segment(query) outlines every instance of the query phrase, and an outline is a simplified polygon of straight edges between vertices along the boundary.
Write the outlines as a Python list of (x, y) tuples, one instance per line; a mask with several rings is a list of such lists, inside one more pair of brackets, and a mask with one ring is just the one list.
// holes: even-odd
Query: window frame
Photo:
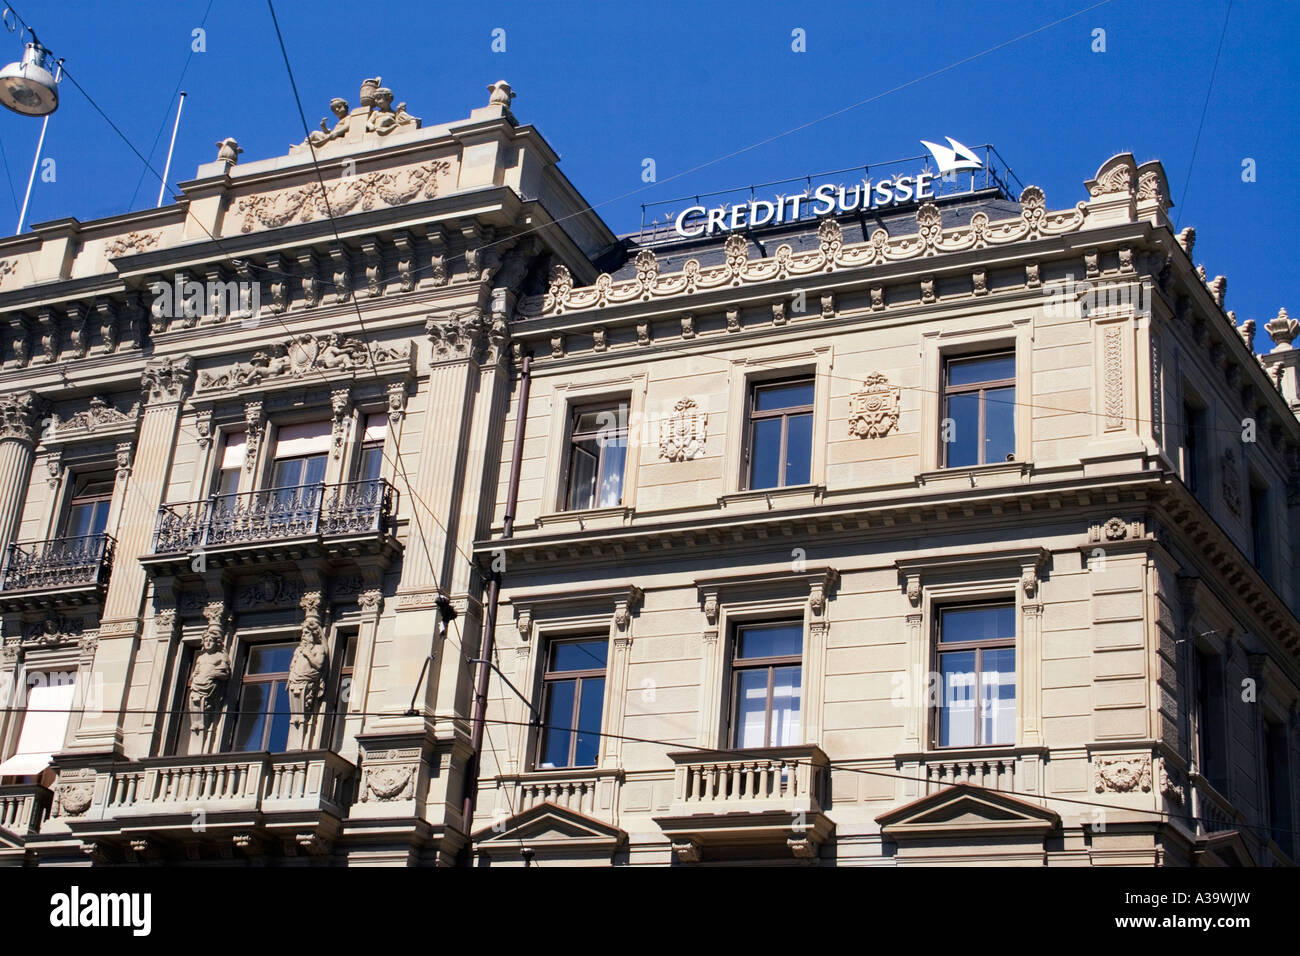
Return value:
[[(800, 693), (798, 714), (800, 719), (800, 732), (803, 737), (805, 715), (804, 654), (807, 642), (806, 623), (802, 618), (784, 619), (757, 619), (736, 621), (731, 628), (728, 683), (727, 726), (725, 737), (729, 746), (738, 750), (763, 749), (779, 745), (768, 743), (771, 739), (773, 708), (774, 676), (776, 668), (793, 667), (798, 668)], [(739, 740), (740, 725), (738, 719), (738, 709), (740, 705), (739, 684), (742, 673), (767, 669), (767, 677), (763, 742), (758, 748), (743, 747)], [(738, 656), (741, 632), (779, 626), (798, 626), (801, 632), (799, 653), (792, 655), (775, 655), (743, 659)]]
[[(1231, 785), (1230, 762), (1226, 757), (1228, 734), (1228, 713), (1227, 673), (1223, 656), (1215, 650), (1198, 647), (1195, 652), (1196, 681), (1195, 686), (1197, 723), (1196, 746), (1197, 765), (1200, 776), (1225, 798)], [(1213, 758), (1216, 775), (1211, 777), (1207, 754), (1215, 751), (1211, 743), (1217, 744), (1220, 752)], [(1208, 739), (1213, 734), (1216, 739)]]
[[(741, 490), (750, 491), (799, 487), (813, 482), (814, 450), (816, 439), (817, 374), (811, 371), (781, 377), (752, 380), (748, 382), (746, 396)], [(781, 435), (778, 462), (778, 481), (776, 485), (755, 487), (753, 471), (756, 423), (776, 418), (781, 420)], [(808, 453), (809, 481), (791, 485), (786, 480), (786, 472), (790, 417), (805, 414), (811, 416), (810, 439)], [(761, 411), (756, 409), (757, 398), (760, 391), (770, 388), (804, 383), (812, 389), (812, 399), (805, 405), (794, 405)]]
[[(1013, 399), (1011, 411), (1012, 447), (1011, 457), (997, 462), (986, 461), (986, 412), (988, 402), (984, 394), (988, 390), (1011, 387), (1013, 394), (1018, 390), (1017, 379), (1018, 350), (1013, 346), (986, 350), (941, 355), (940, 447), (940, 468), (966, 468), (994, 464), (1004, 464), (1017, 461), (1018, 425), (1016, 412), (1019, 400), (1018, 394)], [(954, 395), (967, 395), (976, 393), (978, 404), (977, 447), (979, 461), (954, 465), (949, 462), (949, 453), (953, 443), (942, 440), (942, 423), (950, 419), (949, 402)], [(1009, 378), (985, 380), (967, 385), (955, 386), (950, 385), (950, 367), (953, 363), (1010, 356), (1012, 363), (1012, 374)]]
[[(256, 649), (278, 645), (293, 648), (298, 643), (291, 638), (275, 636), (260, 640), (242, 642), (241, 658), (238, 674), (238, 684), (233, 703), (234, 710), (232, 714), (223, 752), (236, 753), (287, 753), (287, 741), (284, 750), (269, 750), (266, 746), (256, 750), (235, 750), (242, 716), (245, 688), (251, 683), (268, 683), (273, 685), (278, 681), (283, 681), (287, 690), (289, 670), (250, 675), (248, 669), (251, 656)], [(267, 744), (273, 724), (275, 696), (272, 692), (262, 713), (267, 719), (262, 738), (263, 744)]]
[[(981, 741), (983, 719), (980, 677), (983, 673), (982, 660), (984, 650), (1000, 650), (1010, 648), (1015, 656), (1015, 666), (1012, 672), (1015, 683), (1015, 718), (1018, 723), (1022, 713), (1020, 674), (1021, 653), (1016, 632), (1016, 620), (1021, 611), (1014, 598), (993, 598), (979, 600), (959, 600), (935, 604), (932, 609), (931, 672), (939, 678), (938, 702), (930, 707), (931, 713), (929, 740), (932, 750), (943, 751), (1016, 746), (1016, 734), (1010, 742), (985, 742)], [(942, 723), (941, 712), (947, 705), (942, 680), (941, 656), (945, 654), (973, 651), (975, 655), (973, 670), (977, 684), (975, 694), (975, 742), (971, 744), (946, 744), (941, 742)], [(944, 611), (996, 607), (1012, 610), (1013, 629), (1010, 637), (1000, 638), (944, 642), (942, 636)]]
[(1196, 403), (1185, 396), (1182, 405), (1183, 412), (1182, 445), (1183, 452), (1182, 473), (1181, 477), (1185, 486), (1193, 496), (1198, 496), (1203, 490), (1204, 479), (1206, 476), (1205, 419), (1207, 412), (1205, 407)]
[[(627, 498), (628, 461), (631, 402), (629, 397), (618, 397), (612, 399), (575, 402), (569, 405), (560, 487), (561, 493), (561, 510), (565, 512), (578, 512), (625, 506)], [(590, 431), (578, 431), (578, 423), (584, 415), (613, 411), (617, 420), (620, 408), (626, 410), (622, 417), (623, 424), (616, 427), (616, 437), (622, 437), (624, 453), (619, 489), (619, 501), (613, 505), (600, 505), (597, 499), (605, 471), (607, 442), (599, 444), (599, 454), (590, 496), (590, 504), (579, 506), (573, 504), (573, 484), (575, 458), (579, 441), (600, 437), (607, 430), (603, 427)]]
[[(605, 719), (605, 698), (608, 687), (609, 658), (608, 653), (608, 635), (588, 633), (556, 636), (547, 640), (539, 678), (539, 712), (542, 716), (543, 723), (537, 736), (532, 763), (533, 770), (540, 772), (592, 769), (599, 766), (602, 749), (600, 745)], [(545, 717), (549, 710), (553, 684), (571, 680), (575, 682), (573, 707), (568, 730), (569, 739), (567, 759), (564, 765), (543, 766), (543, 760), (552, 729), (546, 724)], [(581, 733), (580, 716), (583, 700), (583, 682), (598, 678), (601, 682), (601, 704), (600, 721), (596, 730), (597, 742), (595, 761), (590, 764), (575, 764), (578, 739)], [(561, 671), (552, 670), (558, 646), (577, 643), (603, 643), (606, 647), (606, 658), (603, 667)]]
[[(73, 473), (68, 493), (57, 527), (59, 532), (55, 537), (69, 538), (78, 537), (92, 537), (107, 533), (112, 509), (112, 502), (115, 485), (115, 479), (111, 471), (94, 471)], [(103, 505), (104, 529), (87, 535), (72, 535), (70, 525), (74, 510), (81, 505)], [(78, 490), (83, 486), (106, 481), (110, 487), (108, 491), (90, 495), (86, 495)]]

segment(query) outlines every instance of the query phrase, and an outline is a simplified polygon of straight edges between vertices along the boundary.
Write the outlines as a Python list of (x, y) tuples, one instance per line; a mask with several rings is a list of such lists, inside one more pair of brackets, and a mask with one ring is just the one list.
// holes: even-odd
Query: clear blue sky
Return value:
[[(1082, 183), (1115, 151), (1165, 162), (1180, 224), (1197, 227), (1196, 260), (1229, 278), (1228, 307), (1263, 324), (1283, 306), (1300, 316), (1300, 278), (1291, 266), (1299, 187), (1288, 146), (1299, 141), (1300, 3), (1235, 0), (1224, 35), (1227, 2), (1110, 2), (1023, 39), (1014, 39), (1090, 6), (1093, 1), (875, 3), (737, 2), (359, 3), (280, 0), (275, 4), (309, 123), (314, 128), (334, 95), (355, 101), (360, 80), (377, 74), (426, 123), (459, 118), (487, 101), (486, 84), (504, 77), (517, 90), (516, 117), (537, 127), (562, 157), (561, 167), (617, 233), (638, 228), (641, 202), (915, 155), (921, 139), (994, 143), (1024, 183), (1044, 187), (1050, 208), (1067, 208), (1085, 197)], [(26, 20), (159, 172), (163, 166), (178, 80), (188, 94), (171, 177), (173, 185), (216, 156), (216, 140), (234, 135), (250, 160), (280, 154), (304, 136), (265, 0), (212, 0), (206, 23), (206, 52), (191, 55), (191, 31), (202, 23), (209, 0), (134, 3), (14, 0)], [(29, 223), (72, 215), (84, 221), (154, 204), (159, 184), (135, 156), (67, 81), (45, 147), (57, 163), (55, 183), (36, 182)], [(0, 234), (13, 230), (40, 123), (0, 110), (0, 138), (12, 183), (0, 182)], [(0, 61), (19, 57), (17, 37), (0, 34)], [(655, 158), (659, 182), (647, 188), (640, 175), (644, 157)], [(791, 51), (793, 29), (806, 30), (807, 53)], [(506, 52), (491, 51), (492, 30), (506, 30)], [(1256, 160), (1257, 182), (1242, 182), (1242, 161)], [(1096, 28), (1105, 29), (1106, 52), (1092, 52)], [(976, 58), (894, 92), (886, 92), (971, 57)], [(1188, 172), (1203, 108), (1206, 116), (1189, 178)], [(1211, 75), (1222, 35), (1222, 55), (1206, 107)], [(880, 97), (828, 119), (821, 118), (872, 97)]]

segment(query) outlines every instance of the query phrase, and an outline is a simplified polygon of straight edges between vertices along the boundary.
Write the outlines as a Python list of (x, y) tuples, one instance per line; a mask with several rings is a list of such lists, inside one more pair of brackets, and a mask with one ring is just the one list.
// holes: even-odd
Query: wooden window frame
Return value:
[[(776, 668), (793, 666), (799, 669), (801, 695), (799, 713), (802, 727), (804, 711), (803, 703), (804, 677), (803, 661), (806, 639), (804, 621), (800, 619), (783, 620), (741, 621), (734, 625), (731, 641), (730, 671), (727, 739), (735, 749), (760, 749), (770, 747), (773, 707), (774, 675)], [(767, 679), (763, 743), (760, 748), (742, 748), (738, 737), (740, 730), (738, 715), (740, 700), (738, 689), (741, 673), (767, 669)], [(741, 633), (746, 630), (781, 626), (798, 626), (801, 631), (799, 654), (748, 658), (738, 657)]]
[[(742, 490), (763, 490), (754, 487), (752, 468), (756, 426), (758, 422), (777, 418), (781, 419), (781, 433), (778, 463), (778, 484), (768, 487), (781, 488), (790, 487), (786, 481), (786, 473), (789, 427), (789, 420), (792, 416), (807, 414), (813, 417), (813, 441), (815, 441), (816, 374), (800, 374), (792, 376), (754, 381), (748, 383), (748, 395), (746, 404), (745, 439), (743, 459), (743, 477)], [(760, 391), (770, 388), (804, 383), (813, 389), (812, 401), (803, 405), (795, 405), (761, 411), (756, 409), (757, 398)], [(811, 441), (808, 451), (808, 468), (811, 481), (813, 468), (813, 450)]]
[(548, 713), (553, 684), (571, 680), (575, 682), (573, 709), (567, 732), (570, 737), (565, 765), (542, 768), (541, 764), (553, 728), (544, 723), (538, 736), (533, 766), (535, 770), (548, 772), (554, 770), (587, 769), (599, 765), (601, 747), (597, 746), (596, 763), (579, 765), (575, 764), (584, 681), (598, 678), (602, 681), (601, 700), (601, 723), (597, 733), (603, 728), (605, 713), (604, 698), (608, 683), (608, 656), (604, 667), (560, 671), (552, 670), (557, 648), (564, 644), (587, 643), (603, 643), (608, 647), (608, 635), (587, 634), (552, 638), (547, 644), (545, 660), (541, 675), (540, 713), (544, 716)]
[[(610, 400), (576, 403), (570, 406), (569, 410), (563, 472), (561, 478), (561, 500), (562, 510), (567, 512), (586, 511), (604, 507), (621, 507), (626, 500), (626, 488), (628, 464), (627, 451), (631, 402), (624, 397)], [(611, 411), (619, 418), (619, 409), (626, 409), (622, 425), (615, 427), (615, 437), (623, 439), (624, 457), (619, 500), (616, 505), (602, 506), (597, 504), (597, 497), (605, 467), (606, 444), (600, 444), (595, 476), (588, 504), (576, 506), (573, 502), (573, 491), (574, 459), (579, 441), (600, 437), (603, 433), (608, 435), (608, 430), (604, 427), (593, 430), (579, 431), (577, 425), (583, 415)]]
[(250, 675), (248, 671), (249, 663), (253, 651), (258, 648), (278, 645), (290, 647), (297, 646), (295, 641), (275, 638), (267, 640), (246, 643), (242, 651), (243, 660), (240, 669), (238, 691), (235, 698), (235, 711), (231, 720), (227, 743), (227, 752), (249, 752), (253, 753), (270, 752), (278, 753), (282, 751), (268, 751), (265, 746), (271, 730), (275, 694), (270, 697), (266, 709), (263, 713), (268, 719), (262, 735), (263, 747), (257, 750), (247, 751), (234, 751), (240, 720), (243, 716), (244, 692), (245, 687), (254, 683), (274, 683), (283, 679), (287, 687), (289, 671)]
[[(952, 396), (976, 393), (978, 397), (978, 430), (976, 442), (978, 450), (978, 459), (973, 465), (997, 464), (985, 460), (986, 444), (986, 418), (987, 400), (984, 393), (989, 390), (1011, 387), (1015, 391), (1017, 384), (1015, 372), (1016, 352), (1015, 348), (949, 355), (942, 359), (943, 390), (940, 422), (950, 420), (949, 403)], [(989, 359), (1009, 356), (1014, 364), (1012, 377), (1001, 379), (991, 379), (960, 386), (950, 385), (950, 368), (951, 364), (980, 359)], [(972, 463), (957, 465), (949, 465), (949, 454), (952, 442), (942, 442), (942, 467), (971, 467)], [(1011, 460), (1015, 460), (1015, 411), (1013, 402), (1012, 417), (1013, 439), (1013, 451)]]
[[(1021, 706), (1018, 676), (1020, 651), (1017, 647), (1014, 620), (1019, 611), (1014, 600), (995, 600), (946, 603), (934, 607), (931, 670), (940, 682), (938, 704), (932, 708), (930, 739), (932, 748), (936, 750), (954, 750), (1015, 746), (1015, 738), (1010, 742), (986, 743), (981, 740), (982, 735), (981, 688), (979, 682), (982, 672), (982, 653), (986, 650), (1012, 649), (1017, 658), (1015, 698), (1018, 716)], [(942, 710), (947, 706), (942, 678), (941, 657), (945, 654), (966, 652), (975, 651), (974, 670), (976, 684), (974, 702), (976, 712), (974, 744), (945, 744), (941, 742)], [(946, 611), (974, 609), (1009, 608), (1013, 614), (1013, 627), (1010, 637), (969, 641), (943, 642), (943, 616)]]

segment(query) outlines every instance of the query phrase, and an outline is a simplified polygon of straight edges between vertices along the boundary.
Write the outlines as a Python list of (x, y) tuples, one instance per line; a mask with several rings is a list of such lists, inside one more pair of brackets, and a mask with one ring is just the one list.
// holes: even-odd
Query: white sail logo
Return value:
[(926, 141), (920, 141), (930, 151), (934, 158), (941, 174), (964, 169), (970, 169), (974, 170), (984, 168), (981, 160), (967, 147), (950, 137), (946, 137), (949, 147)]

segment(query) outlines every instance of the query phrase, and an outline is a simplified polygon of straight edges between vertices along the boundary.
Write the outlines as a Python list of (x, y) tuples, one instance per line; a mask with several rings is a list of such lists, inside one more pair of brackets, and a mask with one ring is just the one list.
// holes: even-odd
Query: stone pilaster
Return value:
[[(611, 620), (611, 640), (612, 648), (606, 669), (607, 680), (605, 714), (605, 726), (615, 728), (623, 727), (628, 691), (628, 678), (632, 640), (633, 611), (642, 601), (642, 591), (631, 585), (626, 593), (616, 599), (614, 613)], [(617, 734), (602, 738), (600, 764), (601, 768), (616, 768), (621, 765), (622, 739)]]
[(177, 439), (180, 411), (195, 375), (191, 357), (153, 359), (146, 365), (141, 382), (145, 404), (137, 440), (135, 458), (128, 473), (118, 480), (126, 483), (118, 527), (116, 558), (105, 601), (95, 666), (103, 691), (102, 713), (85, 718), (70, 750), (111, 751), (119, 749), (122, 737), (119, 716), (129, 688), (132, 659), (142, 628), (141, 614), (146, 592), (146, 575), (137, 558), (150, 552), (159, 508), (165, 492)]

